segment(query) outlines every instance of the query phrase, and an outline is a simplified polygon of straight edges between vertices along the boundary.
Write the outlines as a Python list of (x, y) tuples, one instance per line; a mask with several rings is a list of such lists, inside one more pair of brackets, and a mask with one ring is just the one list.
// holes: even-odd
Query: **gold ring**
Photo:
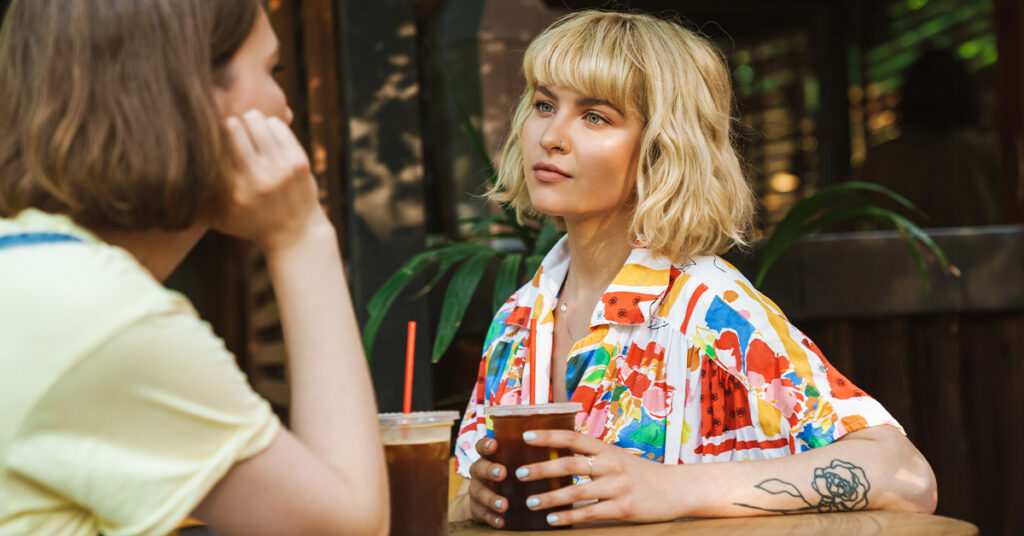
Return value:
[(589, 475), (587, 476), (593, 477), (594, 469), (594, 463), (596, 460), (596, 455), (587, 458), (587, 460), (589, 471)]

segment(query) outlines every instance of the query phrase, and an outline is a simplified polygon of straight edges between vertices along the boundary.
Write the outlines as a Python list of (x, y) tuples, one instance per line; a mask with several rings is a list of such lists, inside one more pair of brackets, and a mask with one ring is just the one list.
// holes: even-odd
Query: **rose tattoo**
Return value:
[(756, 488), (774, 495), (785, 494), (799, 500), (802, 504), (797, 503), (791, 508), (767, 508), (749, 504), (735, 503), (739, 506), (783, 514), (808, 512), (812, 511), (823, 512), (841, 512), (866, 509), (868, 504), (867, 496), (870, 486), (863, 469), (851, 463), (836, 459), (828, 467), (816, 468), (811, 486), (820, 497), (816, 504), (808, 500), (793, 484), (777, 479), (769, 479), (757, 484)]
[(867, 493), (870, 488), (869, 484), (862, 468), (841, 460), (833, 460), (829, 468), (817, 468), (812, 486), (822, 498), (817, 508), (819, 512), (851, 511), (865, 508), (868, 502)]

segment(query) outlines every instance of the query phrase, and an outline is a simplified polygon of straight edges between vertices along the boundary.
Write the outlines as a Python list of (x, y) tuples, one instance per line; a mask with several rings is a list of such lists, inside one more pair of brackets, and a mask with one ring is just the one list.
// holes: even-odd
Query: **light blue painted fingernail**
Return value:
[(546, 520), (549, 524), (552, 524), (557, 523), (558, 519), (558, 515), (553, 513), (547, 515)]
[(521, 479), (527, 477), (529, 474), (529, 469), (525, 467), (521, 467), (516, 470), (515, 474), (516, 474), (517, 478)]
[(492, 475), (495, 477), (499, 477), (500, 473), (500, 467), (497, 467), (497, 466), (492, 469)]
[(540, 501), (537, 497), (531, 497), (526, 500), (526, 506), (531, 508), (539, 505)]
[(535, 432), (527, 432), (523, 433), (523, 439), (526, 441), (531, 441), (536, 439), (537, 437)]
[(494, 500), (494, 506), (496, 509), (500, 509), (502, 507), (503, 501), (503, 500), (499, 498)]

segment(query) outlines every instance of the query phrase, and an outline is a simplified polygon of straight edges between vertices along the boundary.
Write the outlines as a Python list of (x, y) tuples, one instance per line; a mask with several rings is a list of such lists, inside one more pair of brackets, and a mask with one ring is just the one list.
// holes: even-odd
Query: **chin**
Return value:
[(551, 202), (551, 200), (535, 200), (531, 198), (531, 205), (535, 211), (549, 217), (563, 217), (572, 212), (562, 203)]

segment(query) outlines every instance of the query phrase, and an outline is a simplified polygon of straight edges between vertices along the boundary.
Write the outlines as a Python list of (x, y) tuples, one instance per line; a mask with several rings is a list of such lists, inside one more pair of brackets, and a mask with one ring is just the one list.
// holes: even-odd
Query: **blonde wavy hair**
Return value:
[(576, 12), (558, 20), (531, 42), (524, 56), (523, 69), (527, 86), (515, 110), (510, 131), (499, 158), (497, 183), (486, 195), (515, 209), (520, 219), (525, 215), (544, 217), (531, 206), (525, 180), (521, 132), (525, 121), (532, 111), (537, 86), (560, 86), (609, 102), (640, 117), (644, 125), (637, 168), (635, 209), (630, 230), (656, 254), (680, 264), (695, 256), (715, 254), (735, 245), (746, 246), (753, 221), (754, 199), (745, 179), (732, 141), (732, 88), (724, 57), (704, 39), (673, 21), (661, 20), (649, 15), (589, 11)]

